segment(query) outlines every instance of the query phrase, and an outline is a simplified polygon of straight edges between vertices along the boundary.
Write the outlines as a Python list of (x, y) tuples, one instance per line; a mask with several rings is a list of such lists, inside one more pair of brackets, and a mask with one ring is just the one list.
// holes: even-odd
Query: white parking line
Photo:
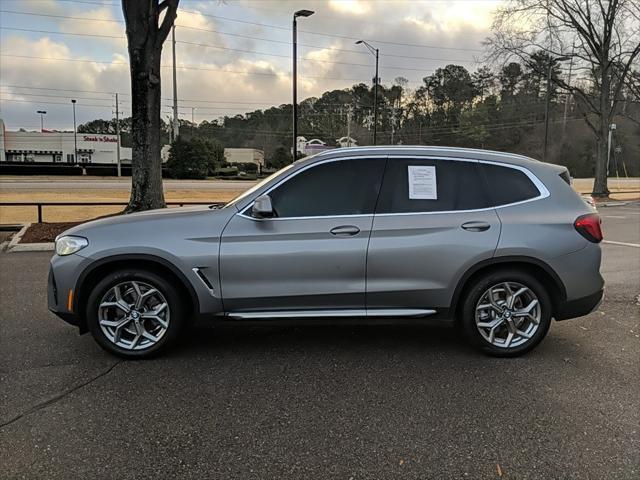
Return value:
[(625, 219), (627, 217), (623, 216), (609, 215), (605, 215), (602, 217), (607, 218)]
[(603, 240), (603, 243), (616, 245), (625, 246), (631, 247), (640, 248), (640, 244), (613, 241)]

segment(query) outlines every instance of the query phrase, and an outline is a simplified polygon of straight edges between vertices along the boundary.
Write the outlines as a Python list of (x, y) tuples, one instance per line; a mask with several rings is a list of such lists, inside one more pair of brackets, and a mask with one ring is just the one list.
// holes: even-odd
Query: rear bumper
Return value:
[(604, 290), (599, 290), (593, 294), (569, 301), (565, 301), (556, 306), (556, 310), (553, 317), (557, 320), (562, 320), (580, 317), (588, 314), (595, 310), (600, 304), (604, 296)]

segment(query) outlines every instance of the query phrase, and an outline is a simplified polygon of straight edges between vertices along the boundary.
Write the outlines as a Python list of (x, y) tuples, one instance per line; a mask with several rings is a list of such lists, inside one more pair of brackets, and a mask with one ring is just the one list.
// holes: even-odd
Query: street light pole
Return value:
[(42, 110), (38, 110), (37, 113), (40, 114), (41, 120), (41, 134), (44, 130), (43, 125), (43, 117), (47, 112)]
[(374, 121), (373, 144), (376, 145), (377, 143), (377, 132), (378, 104), (378, 98), (379, 68), (379, 49), (373, 47), (367, 42), (363, 40), (358, 40), (355, 44), (363, 44), (375, 57), (374, 99)]
[(555, 62), (568, 60), (572, 57), (566, 56), (553, 58), (550, 55), (549, 60), (547, 76), (546, 92), (545, 105), (545, 127), (542, 162), (545, 162), (547, 155), (548, 138), (549, 120), (550, 98), (551, 76), (552, 72), (552, 68)]
[(293, 147), (292, 156), (294, 162), (297, 158), (297, 17), (308, 17), (314, 14), (316, 12), (309, 10), (300, 10), (295, 12), (293, 16), (292, 37), (293, 50), (292, 54), (293, 58), (292, 71), (293, 90), (292, 111)]
[(175, 29), (175, 25), (173, 25), (172, 30), (172, 57), (173, 91), (173, 121), (174, 139), (179, 136), (178, 104), (177, 93), (177, 85), (176, 48)]
[(73, 113), (74, 135), (74, 163), (78, 164), (77, 153), (77, 138), (76, 117), (76, 100), (72, 98), (71, 102), (73, 107)]

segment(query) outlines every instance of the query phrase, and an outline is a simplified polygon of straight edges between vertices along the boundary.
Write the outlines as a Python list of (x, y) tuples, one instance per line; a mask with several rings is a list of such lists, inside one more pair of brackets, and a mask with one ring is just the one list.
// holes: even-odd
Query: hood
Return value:
[(186, 240), (211, 242), (219, 238), (227, 222), (238, 210), (232, 206), (221, 209), (212, 209), (205, 205), (204, 206), (168, 208), (104, 218), (81, 224), (66, 231), (62, 235), (74, 235), (84, 237), (89, 240), (89, 246), (82, 250), (88, 255), (95, 251), (109, 251), (115, 249), (120, 249), (124, 251), (133, 251), (140, 248), (154, 248), (162, 250), (170, 249)]
[[(139, 223), (160, 222), (176, 220), (180, 222), (188, 217), (196, 217), (209, 213), (213, 215), (222, 211), (220, 208), (212, 209), (206, 205), (197, 205), (197, 206), (165, 208), (127, 214), (111, 216), (90, 221), (80, 224), (64, 232), (60, 235), (78, 235), (82, 236), (83, 232), (107, 227), (120, 225), (125, 226), (132, 226)], [(232, 212), (235, 213), (235, 208)]]

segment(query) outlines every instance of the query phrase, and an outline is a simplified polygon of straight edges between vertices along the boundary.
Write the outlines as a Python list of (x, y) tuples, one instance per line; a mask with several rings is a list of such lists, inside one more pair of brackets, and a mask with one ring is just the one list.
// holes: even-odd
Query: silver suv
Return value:
[(166, 349), (194, 319), (240, 323), (245, 320), (297, 319), (301, 324), (310, 319), (381, 319), (409, 322), (436, 319), (456, 321), (471, 342), (485, 352), (497, 356), (516, 356), (533, 348), (545, 337), (553, 317), (558, 320), (589, 314), (601, 302), (604, 281), (599, 273), (602, 234), (598, 217), (571, 187), (568, 169), (517, 155), (480, 150), (433, 147), (365, 147), (333, 150), (300, 160), (272, 175), (221, 208), (207, 207), (165, 209), (98, 220), (72, 228), (57, 238), (49, 276), (49, 309), (84, 332), (90, 331), (103, 349), (128, 358), (146, 357)]

